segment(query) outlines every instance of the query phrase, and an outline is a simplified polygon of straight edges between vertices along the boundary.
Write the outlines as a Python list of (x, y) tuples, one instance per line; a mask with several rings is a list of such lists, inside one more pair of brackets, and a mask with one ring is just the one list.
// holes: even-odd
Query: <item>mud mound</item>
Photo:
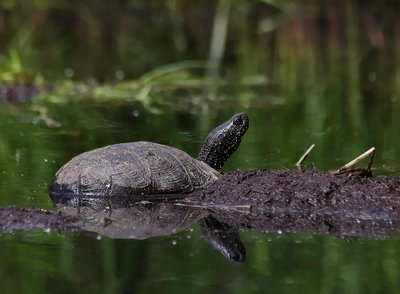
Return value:
[(75, 218), (58, 213), (51, 212), (40, 209), (34, 208), (21, 208), (14, 206), (10, 206), (6, 207), (0, 208), (0, 229), (4, 231), (14, 231), (32, 229), (53, 229), (62, 230), (78, 228), (82, 226), (82, 222)]
[(313, 171), (281, 170), (270, 171), (262, 170), (253, 171), (237, 171), (224, 176), (205, 190), (197, 192), (195, 196), (185, 200), (186, 203), (208, 207), (217, 219), (236, 228), (247, 228), (265, 231), (278, 231), (287, 232), (310, 231), (343, 235), (369, 235), (386, 236), (400, 231), (400, 177), (366, 178), (347, 174), (333, 175), (329, 173)]

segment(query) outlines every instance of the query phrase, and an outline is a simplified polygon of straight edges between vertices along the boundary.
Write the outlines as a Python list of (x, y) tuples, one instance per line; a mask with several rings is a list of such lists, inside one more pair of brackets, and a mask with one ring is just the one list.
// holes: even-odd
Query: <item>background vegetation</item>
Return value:
[(133, 80), (162, 65), (191, 60), (208, 61), (207, 71), (195, 71), (196, 76), (219, 74), (225, 78), (248, 79), (256, 77), (283, 85), (286, 90), (293, 92), (302, 88), (313, 88), (316, 83), (321, 85), (319, 91), (329, 87), (340, 87), (341, 93), (351, 96), (361, 90), (366, 90), (369, 82), (386, 83), (388, 89), (395, 87), (399, 62), (398, 56), (400, 21), (398, 15), (400, 4), (393, 0), (378, 1), (315, 1), (311, 0), (295, 1), (248, 1), (240, 0), (198, 1), (180, 0), (143, 2), (122, 0), (109, 2), (87, 1), (67, 1), (37, 0), (28, 2), (20, 0), (5, 0), (0, 3), (0, 57), (3, 76), (8, 71), (24, 71), (34, 75), (40, 75), (51, 81), (68, 78), (80, 80), (112, 81), (124, 79)]

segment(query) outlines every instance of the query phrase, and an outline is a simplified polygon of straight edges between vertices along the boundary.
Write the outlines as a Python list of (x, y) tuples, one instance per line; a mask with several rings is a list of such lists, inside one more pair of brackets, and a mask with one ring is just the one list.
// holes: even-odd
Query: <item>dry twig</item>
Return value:
[(302, 168), (302, 164), (311, 152), (315, 146), (315, 144), (312, 144), (301, 157), (297, 162), (296, 165), (298, 168)]
[(207, 209), (218, 209), (228, 211), (232, 211), (236, 212), (245, 213), (247, 214), (251, 212), (251, 205), (230, 205), (210, 204), (194, 204), (182, 202), (176, 202), (178, 203), (174, 203), (174, 205), (179, 206), (189, 207)]
[[(373, 147), (371, 148), (359, 156), (349, 162), (341, 167), (336, 171), (335, 170), (334, 174), (339, 174), (344, 173), (351, 172), (355, 171), (356, 169), (349, 169), (359, 162), (364, 159), (368, 157), (370, 157), (370, 159), (367, 168), (362, 170), (369, 172), (371, 171), (371, 169), (373, 162), (375, 154), (375, 147)], [(357, 169), (357, 171), (359, 171), (359, 169)]]

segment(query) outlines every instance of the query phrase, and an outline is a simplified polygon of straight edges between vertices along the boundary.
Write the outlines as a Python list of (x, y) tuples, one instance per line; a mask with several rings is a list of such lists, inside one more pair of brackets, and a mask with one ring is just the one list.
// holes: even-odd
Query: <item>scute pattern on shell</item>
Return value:
[(68, 193), (112, 196), (120, 195), (176, 194), (190, 192), (207, 186), (219, 178), (220, 173), (203, 162), (197, 160), (179, 149), (151, 142), (140, 141), (139, 142), (115, 144), (83, 153), (73, 158), (59, 170), (51, 188), (53, 192), (63, 192)]

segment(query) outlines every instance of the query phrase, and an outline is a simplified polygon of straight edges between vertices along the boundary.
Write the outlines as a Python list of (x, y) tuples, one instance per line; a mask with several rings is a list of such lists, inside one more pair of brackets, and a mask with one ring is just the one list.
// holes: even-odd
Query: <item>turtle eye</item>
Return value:
[(236, 125), (242, 125), (243, 123), (243, 121), (241, 117), (236, 117), (238, 118), (235, 118), (233, 122), (235, 126)]

